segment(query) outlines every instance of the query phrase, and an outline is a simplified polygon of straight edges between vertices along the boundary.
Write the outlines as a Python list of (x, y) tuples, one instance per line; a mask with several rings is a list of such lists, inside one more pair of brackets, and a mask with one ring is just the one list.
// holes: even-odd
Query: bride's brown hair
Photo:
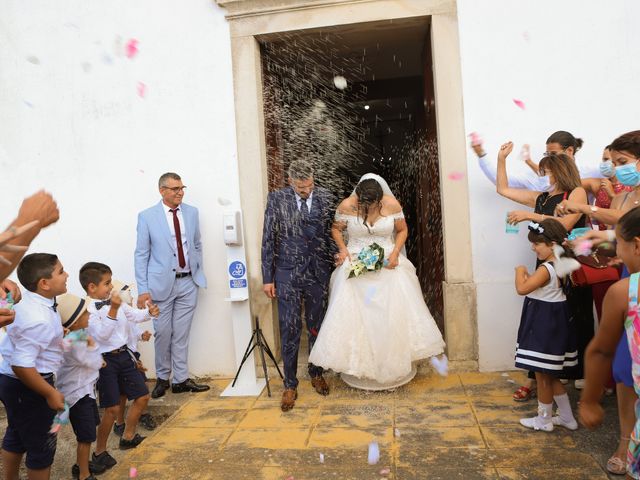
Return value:
[(376, 205), (381, 211), (381, 201), (383, 197), (383, 190), (381, 185), (374, 179), (365, 179), (357, 185), (355, 191), (358, 201), (358, 216), (363, 218), (364, 224), (370, 232), (367, 222), (369, 206)]

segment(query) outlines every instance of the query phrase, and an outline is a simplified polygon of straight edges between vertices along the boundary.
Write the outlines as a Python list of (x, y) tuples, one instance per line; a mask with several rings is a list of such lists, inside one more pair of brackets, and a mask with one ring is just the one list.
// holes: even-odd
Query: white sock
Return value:
[(563, 421), (568, 422), (575, 421), (572, 410), (569, 398), (567, 393), (560, 395), (554, 395), (554, 401), (557, 403), (559, 415)]
[(548, 424), (552, 422), (553, 404), (545, 404), (539, 401), (538, 404), (538, 420), (543, 424)]

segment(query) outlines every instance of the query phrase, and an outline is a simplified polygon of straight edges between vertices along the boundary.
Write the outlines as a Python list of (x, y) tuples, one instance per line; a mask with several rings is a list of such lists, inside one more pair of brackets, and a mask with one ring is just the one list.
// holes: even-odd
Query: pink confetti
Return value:
[(472, 132), (468, 135), (471, 141), (471, 145), (474, 146), (478, 146), (483, 144), (483, 141), (480, 135), (476, 132)]
[(147, 88), (146, 84), (142, 82), (138, 82), (137, 87), (137, 93), (139, 97), (144, 98), (146, 93), (146, 88)]
[(592, 252), (593, 242), (589, 240), (579, 239), (576, 242), (574, 249), (574, 253), (577, 255), (590, 255)]
[(391, 471), (389, 467), (381, 469), (379, 473), (381, 476), (385, 476), (389, 475)]
[(457, 181), (462, 180), (465, 176), (465, 174), (461, 172), (453, 172), (449, 174), (448, 177), (450, 180)]
[(525, 105), (523, 101), (518, 99), (513, 99), (514, 104), (518, 107), (523, 110), (525, 110)]
[(132, 59), (138, 52), (138, 40), (134, 39), (130, 39), (125, 46), (125, 53), (127, 57), (127, 58)]
[(53, 434), (57, 434), (61, 428), (61, 425), (59, 424), (54, 424), (51, 428), (49, 432), (49, 433)]
[(129, 470), (129, 478), (137, 478), (137, 468), (135, 467), (131, 467)]

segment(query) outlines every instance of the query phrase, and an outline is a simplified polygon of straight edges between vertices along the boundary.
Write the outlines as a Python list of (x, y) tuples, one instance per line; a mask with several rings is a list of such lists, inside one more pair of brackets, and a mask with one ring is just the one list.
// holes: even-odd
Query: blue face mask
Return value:
[(608, 161), (603, 161), (600, 165), (599, 164), (600, 172), (604, 177), (609, 178), (614, 177), (612, 176), (616, 175), (616, 170), (611, 160), (606, 160)]
[(637, 162), (633, 163), (634, 164), (629, 163), (615, 168), (616, 176), (621, 183), (626, 186), (636, 187), (636, 186), (640, 185), (640, 172), (638, 172), (636, 166)]

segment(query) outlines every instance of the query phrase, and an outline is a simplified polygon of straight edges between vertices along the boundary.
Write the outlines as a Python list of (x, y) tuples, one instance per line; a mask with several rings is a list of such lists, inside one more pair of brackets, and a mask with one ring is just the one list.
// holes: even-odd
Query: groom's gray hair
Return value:
[(296, 180), (304, 180), (313, 178), (314, 172), (313, 166), (307, 161), (303, 160), (296, 160), (292, 161), (288, 169), (288, 175), (291, 179)]

